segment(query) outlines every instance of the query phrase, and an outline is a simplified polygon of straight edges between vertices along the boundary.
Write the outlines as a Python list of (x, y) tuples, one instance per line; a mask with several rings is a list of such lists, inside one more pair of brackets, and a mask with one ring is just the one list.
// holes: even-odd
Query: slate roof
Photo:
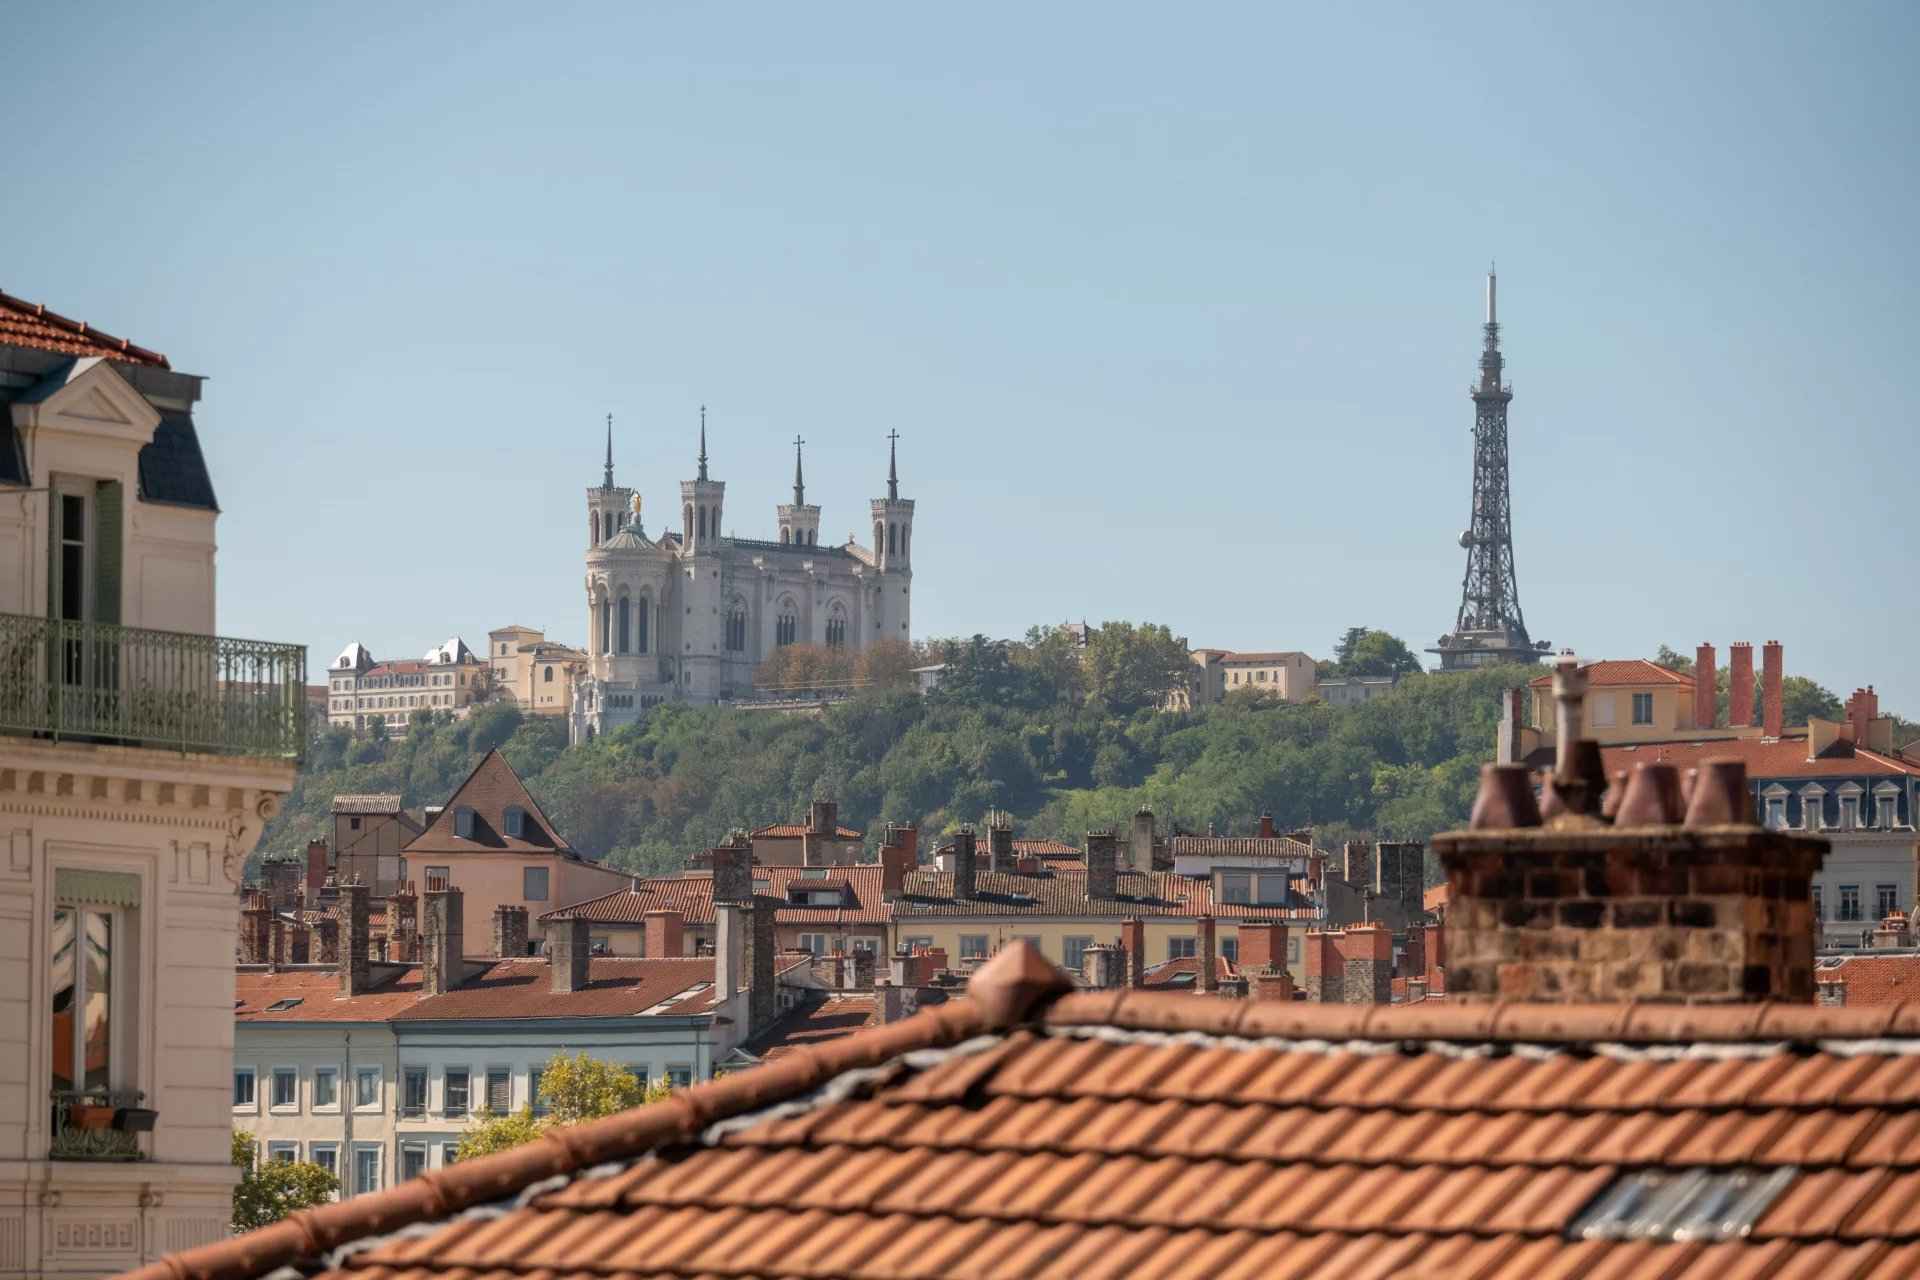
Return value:
[[(443, 811), (402, 850), (409, 855), (433, 853), (514, 852), (553, 853), (579, 858), (554, 827), (497, 748), (488, 752), (445, 804)], [(505, 810), (517, 804), (526, 814), (523, 837), (506, 835)], [(474, 810), (473, 839), (456, 835), (456, 813), (463, 806)]]
[[(875, 863), (824, 867), (755, 867), (754, 876), (759, 893), (785, 900), (794, 881), (818, 886), (841, 884), (851, 891), (853, 903), (846, 906), (781, 906), (775, 910), (775, 924), (794, 925), (886, 924), (891, 918), (882, 897), (882, 868)], [(640, 879), (630, 886), (540, 915), (543, 922), (562, 914), (576, 915), (591, 921), (641, 926), (647, 910), (677, 910), (686, 924), (711, 926), (714, 922), (711, 872)]]
[[(1399, 1007), (1218, 1000), (1141, 991), (1079, 993), (1028, 944), (1015, 944), (984, 965), (960, 1000), (676, 1093), (671, 1098), (163, 1259), (133, 1274), (140, 1280), (249, 1280), (280, 1269), (383, 1280), (509, 1276), (1113, 1277), (1436, 1276), (1529, 1280), (1541, 1277), (1910, 1277), (1920, 1272), (1920, 1004), (1873, 1011), (1787, 1006), (1514, 1005), (1431, 1002)], [(1655, 1176), (1682, 1190), (1734, 1170), (1752, 1171), (1766, 1195), (1701, 1215), (1702, 1239), (1635, 1238), (1595, 1217), (1611, 1194)]]
[(922, 869), (908, 874), (904, 893), (893, 904), (896, 923), (916, 918), (1023, 916), (1063, 917), (1196, 916), (1210, 911), (1222, 919), (1303, 920), (1318, 918), (1318, 910), (1307, 903), (1290, 907), (1213, 903), (1211, 879), (1165, 872), (1117, 872), (1115, 898), (1088, 899), (1085, 869), (1053, 863), (1036, 875), (976, 870), (975, 895), (967, 899), (953, 898), (953, 873)]
[[(471, 971), (460, 986), (439, 996), (424, 995), (419, 964), (407, 965), (373, 990), (354, 997), (340, 997), (337, 967), (282, 968), (276, 971), (244, 966), (236, 975), (236, 1021), (256, 1023), (357, 1022), (635, 1017), (648, 1012), (676, 1015), (712, 1012), (713, 958), (666, 958), (592, 957), (587, 987), (571, 993), (553, 993), (551, 966), (542, 958), (468, 960)], [(268, 1006), (291, 997), (300, 1001), (290, 1009), (272, 1011)]]
[(219, 511), (218, 503), (192, 418), (184, 412), (163, 411), (151, 441), (140, 449), (137, 461), (140, 496), (144, 501)]
[(101, 357), (125, 363), (147, 365), (163, 369), (171, 368), (165, 356), (48, 310), (44, 305), (31, 303), (0, 291), (0, 346), (11, 346), (81, 357)]

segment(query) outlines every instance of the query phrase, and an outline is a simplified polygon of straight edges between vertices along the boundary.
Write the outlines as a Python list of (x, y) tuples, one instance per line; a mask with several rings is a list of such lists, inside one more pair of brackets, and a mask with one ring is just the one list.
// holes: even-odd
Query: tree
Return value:
[(537, 1138), (549, 1128), (599, 1118), (667, 1097), (671, 1089), (665, 1080), (644, 1084), (623, 1065), (589, 1057), (585, 1052), (554, 1058), (541, 1071), (539, 1095), (547, 1114), (537, 1116), (529, 1106), (505, 1115), (482, 1114), (461, 1140), (455, 1156), (460, 1160), (509, 1149)]
[(1336, 647), (1336, 670), (1339, 675), (1353, 677), (1407, 675), (1421, 672), (1422, 668), (1417, 658), (1403, 641), (1383, 631), (1355, 627), (1348, 629)]
[(1694, 666), (1694, 660), (1675, 651), (1665, 644), (1660, 644), (1653, 661), (1658, 665), (1680, 674), (1691, 674)]
[(913, 683), (913, 668), (918, 665), (912, 646), (900, 640), (884, 639), (874, 643), (859, 658), (855, 677), (863, 686), (881, 689), (909, 689)]
[(497, 673), (490, 665), (483, 668), (475, 674), (469, 686), (469, 701), (475, 705), (482, 705), (490, 701), (503, 692)]
[(231, 1137), (231, 1161), (240, 1171), (240, 1180), (233, 1191), (231, 1228), (236, 1232), (246, 1231), (278, 1221), (299, 1210), (327, 1203), (337, 1192), (340, 1184), (334, 1174), (312, 1162), (270, 1161), (258, 1164), (254, 1136), (249, 1132), (236, 1130)]
[(1161, 705), (1173, 690), (1184, 687), (1192, 665), (1186, 640), (1175, 637), (1165, 625), (1106, 622), (1089, 634), (1085, 662), (1086, 678), (1091, 691), (1108, 709), (1123, 714)]

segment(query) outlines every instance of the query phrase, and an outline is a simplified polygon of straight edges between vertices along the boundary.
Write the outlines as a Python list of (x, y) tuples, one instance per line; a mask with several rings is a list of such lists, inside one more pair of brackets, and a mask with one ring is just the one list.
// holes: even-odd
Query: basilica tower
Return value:
[(871, 609), (874, 628), (873, 640), (889, 639), (907, 642), (910, 638), (911, 539), (915, 501), (900, 498), (897, 465), (897, 430), (889, 433), (889, 469), (886, 498), (872, 500), (873, 556), (881, 575)]
[(782, 544), (803, 545), (817, 545), (821, 514), (820, 506), (806, 503), (801, 449), (805, 441), (796, 435), (794, 442), (796, 452), (793, 503), (779, 504), (776, 509), (780, 540)]
[(614, 482), (612, 415), (608, 414), (606, 420), (606, 451), (602, 483), (586, 490), (589, 519), (588, 548), (598, 547), (630, 520), (633, 489), (616, 486)]
[(724, 540), (722, 536), (725, 483), (710, 478), (706, 434), (706, 413), (702, 406), (696, 479), (681, 482), (682, 512), (681, 550), (677, 586), (682, 607), (678, 615), (663, 622), (663, 656), (674, 661), (674, 682), (682, 699), (715, 701), (724, 691), (720, 607), (728, 586), (722, 581)]

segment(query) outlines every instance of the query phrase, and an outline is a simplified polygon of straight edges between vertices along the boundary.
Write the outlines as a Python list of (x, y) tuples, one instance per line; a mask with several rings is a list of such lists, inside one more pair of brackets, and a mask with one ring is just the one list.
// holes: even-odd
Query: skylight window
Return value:
[(1790, 1167), (1770, 1170), (1748, 1169), (1635, 1170), (1620, 1174), (1568, 1229), (1571, 1238), (1683, 1242), (1739, 1239), (1748, 1236), (1755, 1222), (1788, 1186), (1797, 1171)]
[(271, 1012), (287, 1011), (303, 1003), (303, 998), (295, 997), (278, 999), (268, 1006), (266, 1011)]

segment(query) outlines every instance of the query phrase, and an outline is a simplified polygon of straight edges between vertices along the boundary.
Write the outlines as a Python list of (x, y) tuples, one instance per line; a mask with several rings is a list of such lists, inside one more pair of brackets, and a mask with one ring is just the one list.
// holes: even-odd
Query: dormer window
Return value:
[(1787, 829), (1787, 806), (1788, 792), (1777, 784), (1768, 788), (1762, 795), (1764, 810), (1764, 826), (1770, 830), (1779, 831)]
[(1800, 790), (1801, 810), (1801, 829), (1810, 832), (1814, 832), (1829, 828), (1825, 813), (1825, 789), (1817, 784), (1809, 784)]
[(457, 806), (454, 812), (454, 827), (456, 837), (463, 839), (474, 839), (475, 818), (474, 810), (468, 806)]
[(521, 806), (507, 806), (504, 813), (504, 822), (506, 835), (512, 838), (519, 839), (525, 839), (526, 817), (525, 811)]
[(1874, 824), (1882, 830), (1892, 830), (1898, 823), (1898, 803), (1900, 788), (1892, 783), (1882, 783), (1875, 787), (1873, 794), (1874, 798)]

